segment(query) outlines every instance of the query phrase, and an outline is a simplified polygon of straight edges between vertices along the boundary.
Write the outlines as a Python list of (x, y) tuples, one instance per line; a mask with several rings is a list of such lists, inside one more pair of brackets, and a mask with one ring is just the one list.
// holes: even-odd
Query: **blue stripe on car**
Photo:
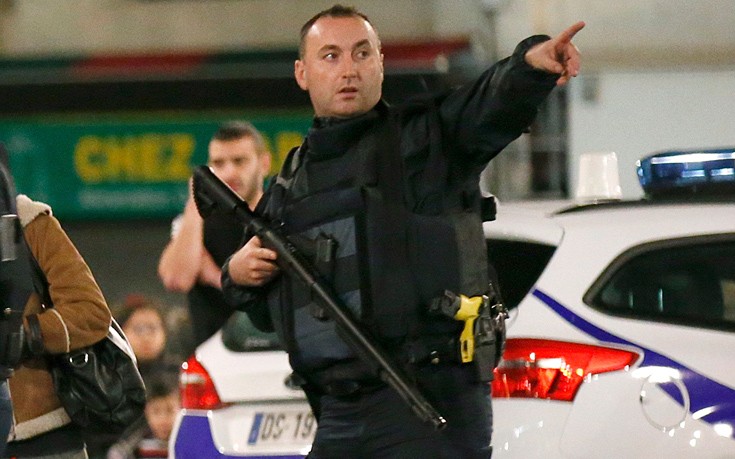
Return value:
[(182, 417), (178, 431), (174, 448), (176, 459), (240, 459), (244, 458), (253, 459), (304, 459), (303, 455), (243, 455), (234, 456), (221, 453), (215, 445), (211, 432), (209, 420), (206, 414), (194, 414), (188, 413)]
[[(735, 389), (717, 382), (701, 374), (670, 358), (645, 347), (622, 338), (613, 334), (582, 318), (540, 290), (534, 289), (532, 294), (539, 299), (566, 321), (579, 330), (602, 342), (633, 346), (643, 350), (644, 357), (640, 367), (666, 367), (678, 370), (689, 393), (690, 401), (689, 411), (700, 419), (710, 424), (727, 424), (732, 428), (730, 436), (735, 438)], [(676, 402), (683, 406), (684, 402), (679, 391), (670, 384), (661, 386)]]

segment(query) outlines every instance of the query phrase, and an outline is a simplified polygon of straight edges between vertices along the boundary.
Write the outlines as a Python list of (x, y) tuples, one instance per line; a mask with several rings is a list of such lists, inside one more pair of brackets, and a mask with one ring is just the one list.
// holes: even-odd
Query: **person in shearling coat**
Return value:
[(64, 353), (93, 344), (106, 336), (111, 320), (111, 314), (101, 291), (88, 266), (46, 204), (34, 201), (22, 194), (17, 197), (18, 213), (28, 246), (48, 279), (50, 295), (54, 308), (44, 309), (40, 297), (34, 293), (27, 302), (24, 313), (24, 327), (27, 337), (32, 337), (31, 324), (36, 322), (40, 331), (40, 342), (32, 343), (29, 347), (34, 350), (15, 372), (9, 382), (14, 414), (14, 424), (8, 439), (6, 457), (31, 458), (86, 458), (87, 454), (81, 430), (72, 423), (56, 395), (50, 372), (44, 355)]

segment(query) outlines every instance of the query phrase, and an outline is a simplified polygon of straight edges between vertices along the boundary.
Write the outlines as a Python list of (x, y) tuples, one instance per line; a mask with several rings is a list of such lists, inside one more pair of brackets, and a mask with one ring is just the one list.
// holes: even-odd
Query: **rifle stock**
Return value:
[(419, 418), (429, 423), (437, 430), (446, 427), (446, 421), (425, 398), (392, 361), (386, 353), (376, 345), (352, 318), (340, 304), (328, 285), (322, 281), (311, 266), (287, 239), (269, 226), (267, 222), (249, 208), (247, 204), (206, 166), (198, 166), (193, 173), (193, 194), (199, 212), (204, 219), (214, 210), (231, 213), (245, 226), (261, 239), (262, 244), (278, 253), (277, 262), (281, 269), (300, 279), (310, 290), (329, 316), (342, 331), (347, 343), (365, 363), (375, 370), (381, 379), (395, 389), (400, 396), (412, 409)]

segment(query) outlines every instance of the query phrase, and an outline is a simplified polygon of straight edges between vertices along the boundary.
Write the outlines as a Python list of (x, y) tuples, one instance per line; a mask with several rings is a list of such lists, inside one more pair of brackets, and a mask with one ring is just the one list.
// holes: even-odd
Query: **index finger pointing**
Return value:
[(560, 42), (570, 42), (577, 33), (585, 27), (585, 22), (579, 21), (566, 29), (559, 34), (558, 38)]

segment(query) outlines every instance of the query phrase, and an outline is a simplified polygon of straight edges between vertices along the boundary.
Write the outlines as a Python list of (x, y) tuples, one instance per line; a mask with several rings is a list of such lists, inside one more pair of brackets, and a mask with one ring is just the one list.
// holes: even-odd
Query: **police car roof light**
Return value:
[(653, 198), (663, 198), (699, 195), (704, 196), (722, 196), (735, 194), (735, 147), (730, 148), (682, 151), (665, 151), (654, 154), (636, 162), (637, 172), (640, 184), (648, 197)]
[(580, 155), (577, 182), (577, 187), (575, 191), (575, 199), (578, 201), (599, 201), (618, 200), (622, 198), (617, 157), (615, 152), (588, 152)]

